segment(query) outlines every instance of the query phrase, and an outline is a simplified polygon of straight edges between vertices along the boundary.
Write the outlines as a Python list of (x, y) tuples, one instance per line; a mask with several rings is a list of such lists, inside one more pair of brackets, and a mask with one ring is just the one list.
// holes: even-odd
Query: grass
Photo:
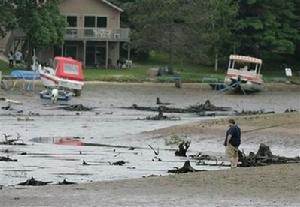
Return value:
[[(198, 65), (194, 65), (182, 63), (175, 63), (173, 67), (174, 67), (175, 74), (171, 75), (165, 75), (158, 77), (149, 77), (149, 68), (160, 68), (166, 66), (168, 61), (167, 56), (165, 55), (155, 53), (151, 53), (147, 61), (142, 62), (138, 63), (134, 63), (133, 67), (129, 69), (120, 69), (88, 68), (84, 69), (84, 75), (86, 81), (104, 81), (127, 82), (141, 82), (148, 81), (167, 82), (174, 81), (174, 77), (180, 76), (182, 82), (202, 82), (203, 78), (207, 80), (217, 80), (223, 82), (226, 71), (225, 67), (223, 68), (220, 67), (219, 71), (215, 72), (213, 68), (208, 66)], [(283, 70), (270, 68), (264, 69), (263, 67), (264, 80), (267, 82), (284, 82), (287, 80), (285, 74)], [(4, 75), (10, 74), (11, 70), (6, 63), (0, 60), (0, 69)]]

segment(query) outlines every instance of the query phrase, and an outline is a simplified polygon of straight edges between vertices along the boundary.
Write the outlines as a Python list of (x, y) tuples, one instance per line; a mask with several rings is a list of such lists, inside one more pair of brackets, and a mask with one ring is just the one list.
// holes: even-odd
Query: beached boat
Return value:
[(48, 88), (62, 88), (74, 92), (75, 96), (80, 96), (84, 84), (83, 79), (84, 81), (82, 66), (81, 62), (78, 61), (71, 58), (61, 57), (55, 57), (54, 62), (54, 68), (48, 67), (42, 67), (40, 64), (37, 69), (40, 74), (41, 80), (44, 86)]
[(229, 64), (226, 76), (225, 77), (224, 83), (226, 87), (224, 90), (228, 91), (237, 92), (241, 92), (245, 93), (250, 92), (258, 92), (262, 90), (264, 82), (263, 81), (263, 77), (261, 73), (262, 61), (261, 59), (256, 58), (248, 56), (230, 55), (229, 60)]

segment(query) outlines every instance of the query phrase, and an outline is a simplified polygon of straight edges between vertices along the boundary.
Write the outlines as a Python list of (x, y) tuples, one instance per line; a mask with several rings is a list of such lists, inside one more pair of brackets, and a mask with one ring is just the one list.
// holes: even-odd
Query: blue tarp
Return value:
[(11, 76), (18, 79), (33, 80), (35, 80), (40, 79), (40, 75), (39, 73), (34, 71), (20, 70), (14, 70), (11, 72)]

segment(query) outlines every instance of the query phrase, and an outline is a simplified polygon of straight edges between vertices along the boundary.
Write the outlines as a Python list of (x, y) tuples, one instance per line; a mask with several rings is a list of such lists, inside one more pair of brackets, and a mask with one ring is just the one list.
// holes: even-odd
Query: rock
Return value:
[(19, 183), (18, 185), (26, 185), (37, 186), (46, 185), (52, 182), (45, 182), (36, 180), (32, 177), (33, 178), (29, 179), (24, 182)]

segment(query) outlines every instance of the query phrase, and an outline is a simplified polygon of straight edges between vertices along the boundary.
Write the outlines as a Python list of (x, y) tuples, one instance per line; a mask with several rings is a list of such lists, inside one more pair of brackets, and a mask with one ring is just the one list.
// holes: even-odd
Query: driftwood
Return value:
[(247, 167), (264, 166), (274, 164), (283, 164), (296, 163), (300, 163), (300, 157), (291, 158), (287, 158), (287, 157), (273, 155), (269, 147), (270, 146), (268, 146), (264, 144), (260, 144), (260, 146), (256, 154), (254, 152), (250, 152), (248, 156), (246, 156), (243, 152), (239, 151), (239, 161), (241, 162), (240, 167)]
[(1, 155), (0, 160), (0, 161), (11, 162), (15, 162), (18, 160), (16, 159), (12, 159), (8, 157), (2, 157)]
[(69, 111), (90, 111), (94, 109), (94, 107), (87, 107), (81, 104), (74, 104), (76, 105), (71, 105), (63, 107), (59, 107), (62, 109)]
[(29, 179), (24, 182), (19, 183), (18, 185), (26, 185), (37, 186), (46, 185), (52, 182), (45, 182), (36, 180), (32, 177), (33, 178)]
[(234, 115), (238, 116), (251, 115), (267, 114), (273, 114), (276, 112), (272, 111), (266, 112), (263, 110), (243, 110), (239, 112), (237, 111), (235, 111)]
[(187, 156), (186, 153), (189, 147), (190, 147), (190, 143), (192, 142), (189, 141), (185, 141), (181, 142), (178, 146), (178, 150), (175, 151), (175, 156), (181, 156), (185, 157)]
[(73, 185), (78, 183), (75, 182), (70, 182), (65, 179), (63, 181), (58, 183), (58, 185)]
[(147, 107), (139, 106), (136, 104), (134, 104), (130, 107), (120, 107), (123, 109), (131, 109), (147, 111), (151, 111), (158, 112), (162, 111), (165, 113), (200, 113), (204, 111), (229, 111), (233, 109), (230, 107), (218, 107), (212, 104), (211, 103), (208, 99), (204, 104), (199, 104), (190, 106), (186, 108), (167, 107), (162, 105), (158, 107)]
[(110, 162), (108, 163), (112, 165), (117, 165), (122, 166), (127, 163), (128, 163), (128, 162), (121, 160), (122, 161)]
[(176, 169), (168, 170), (168, 173), (184, 173), (193, 172), (206, 171), (204, 170), (197, 170), (192, 167), (191, 168), (190, 161), (185, 161), (184, 166), (180, 168)]

